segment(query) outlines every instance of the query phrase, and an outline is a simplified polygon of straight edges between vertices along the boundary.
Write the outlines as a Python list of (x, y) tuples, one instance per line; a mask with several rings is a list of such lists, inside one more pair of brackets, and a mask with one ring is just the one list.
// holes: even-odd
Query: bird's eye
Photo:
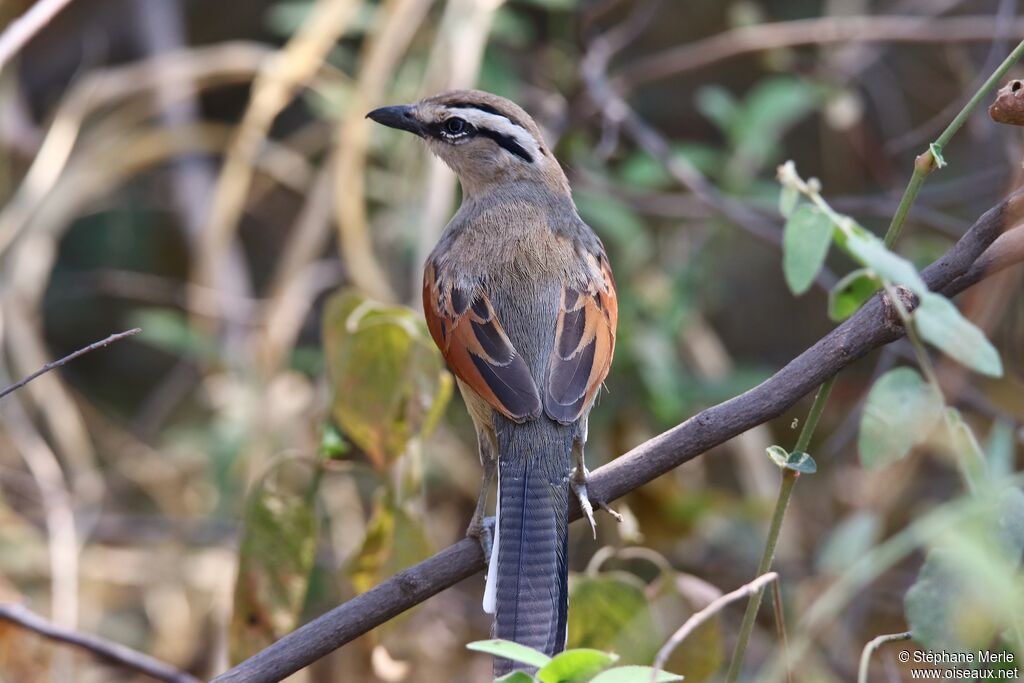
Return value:
[(452, 135), (458, 135), (464, 133), (466, 126), (466, 122), (460, 118), (454, 117), (448, 119), (445, 123), (445, 131)]

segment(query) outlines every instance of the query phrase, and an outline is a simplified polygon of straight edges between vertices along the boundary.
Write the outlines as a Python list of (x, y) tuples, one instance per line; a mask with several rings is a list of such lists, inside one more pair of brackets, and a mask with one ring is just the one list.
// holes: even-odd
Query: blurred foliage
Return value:
[(318, 518), (312, 505), (319, 475), (306, 463), (284, 460), (273, 467), (249, 492), (239, 553), (239, 566), (231, 628), (231, 660), (236, 663), (250, 656), (294, 629), (306, 596), (308, 578), (313, 568), (318, 536)]
[[(549, 680), (646, 681), (656, 649), (692, 614), (753, 577), (781, 467), (806, 473), (791, 502), (777, 556), (790, 649), (809, 648), (795, 681), (854, 680), (862, 645), (878, 634), (913, 630), (917, 647), (1021, 652), (1021, 441), (1024, 322), (1019, 273), (1008, 272), (952, 303), (924, 289), (918, 273), (1018, 181), (1022, 140), (979, 115), (941, 153), (948, 165), (925, 186), (895, 250), (875, 237), (888, 224), (914, 159), (1009, 47), (1008, 37), (963, 41), (942, 21), (1007, 11), (997, 0), (928, 4), (742, 0), (665, 3), (611, 61), (611, 82), (665, 144), (669, 156), (766, 221), (767, 232), (721, 216), (592, 103), (580, 68), (597, 35), (624, 24), (641, 2), (352, 0), (352, 16), (336, 25), (310, 25), (315, 10), (340, 0), (261, 0), (246, 4), (97, 0), (69, 4), (0, 75), (0, 339), (4, 377), (15, 378), (113, 331), (140, 325), (140, 337), (80, 359), (0, 403), (0, 598), (156, 655), (204, 678), (463, 535), (479, 485), (475, 434), (417, 310), (422, 260), (459, 200), (457, 187), (415, 141), (363, 122), (366, 110), (472, 84), (513, 98), (534, 114), (571, 179), (578, 208), (608, 247), (621, 298), (616, 362), (588, 427), (591, 469), (704, 408), (755, 386), (886, 285), (904, 285), (924, 300), (915, 317), (931, 368), (903, 341), (856, 363), (842, 377), (807, 453), (786, 450), (806, 416), (804, 404), (621, 500), (629, 523), (571, 535), (570, 654), (550, 670)], [(488, 631), (479, 581), (466, 581), (288, 680), (300, 683), (340, 680), (433, 683), (490, 680), (490, 657), (464, 650)], [(813, 44), (754, 49), (641, 84), (629, 83), (630, 68), (652, 55), (724, 33), (730, 46), (745, 46), (732, 29), (814, 18), (841, 23), (850, 12), (935, 14), (933, 44)], [(327, 49), (308, 83), (294, 83), (245, 165), (252, 182), (226, 186), (223, 159), (268, 80), (256, 78), (305, 30), (327, 31)], [(106, 681), (133, 677), (0, 623), (0, 680)], [(741, 609), (731, 605), (678, 646), (665, 668), (694, 681), (718, 681), (736, 637)], [(780, 649), (774, 619), (764, 608), (753, 635), (744, 680), (767, 680)], [(821, 181), (811, 195), (773, 181), (774, 168), (788, 158)], [(376, 300), (359, 289), (358, 267), (371, 261), (385, 274), (395, 300)], [(241, 202), (241, 218), (212, 240), (215, 202), (231, 195)], [(883, 646), (871, 671), (900, 666)], [(31, 5), (19, 0), (0, 10), (5, 23)], [(198, 264), (209, 257), (222, 269), (209, 280)], [(343, 154), (351, 185), (336, 182)]]
[(436, 426), (452, 393), (453, 378), (444, 369), (440, 354), (430, 337), (421, 315), (403, 307), (380, 306), (354, 292), (342, 292), (329, 299), (325, 305), (323, 317), (323, 341), (326, 352), (329, 381), (334, 389), (332, 415), (345, 434), (368, 456), (376, 469), (384, 471), (404, 452), (410, 439), (426, 436)]

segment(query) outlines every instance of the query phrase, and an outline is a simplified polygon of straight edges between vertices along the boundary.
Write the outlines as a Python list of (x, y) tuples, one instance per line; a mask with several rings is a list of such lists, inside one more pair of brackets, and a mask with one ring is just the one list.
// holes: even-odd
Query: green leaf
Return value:
[(787, 219), (791, 217), (798, 204), (800, 197), (799, 191), (795, 188), (790, 186), (783, 186), (780, 191), (779, 198), (779, 211), (781, 215)]
[(348, 444), (340, 433), (333, 424), (325, 423), (322, 429), (319, 451), (322, 456), (329, 459), (334, 459), (339, 458), (346, 454), (350, 449)]
[(696, 92), (696, 106), (699, 112), (707, 118), (721, 130), (726, 133), (731, 127), (734, 120), (738, 114), (738, 103), (731, 93), (720, 86), (711, 85), (702, 87)]
[(600, 674), (592, 679), (591, 683), (650, 683), (654, 673), (654, 680), (660, 683), (667, 683), (684, 680), (683, 676), (677, 675), (662, 671), (657, 671), (651, 667), (643, 666), (624, 666), (611, 669)]
[(829, 293), (828, 313), (830, 318), (837, 322), (844, 320), (855, 312), (881, 288), (881, 283), (868, 269), (858, 269), (849, 273), (838, 282)]
[(821, 90), (807, 81), (786, 76), (779, 76), (761, 79), (744, 98), (737, 113), (729, 120), (728, 135), (737, 157), (744, 160), (744, 166), (753, 169), (760, 168), (776, 151), (783, 133), (806, 115), (815, 109), (821, 98)]
[(143, 329), (136, 339), (154, 347), (182, 357), (214, 362), (219, 357), (219, 349), (215, 340), (195, 326), (190, 325), (186, 316), (176, 310), (156, 308), (145, 308), (130, 315), (131, 325)]
[(816, 206), (807, 204), (797, 208), (785, 224), (783, 238), (783, 266), (786, 282), (792, 292), (798, 295), (807, 291), (824, 264), (832, 238), (833, 225), (829, 217)]
[(618, 660), (618, 656), (595, 649), (579, 648), (565, 651), (557, 655), (546, 665), (537, 672), (537, 679), (543, 683), (584, 683), (613, 664)]
[(942, 295), (929, 293), (922, 297), (920, 306), (915, 310), (913, 315), (916, 327), (922, 338), (958, 362), (980, 373), (991, 376), (1001, 376), (1003, 371), (1001, 359), (998, 352), (986, 337), (982, 331), (961, 315), (959, 311), (951, 301)]
[(1000, 481), (1010, 477), (1013, 473), (1015, 458), (1016, 431), (1013, 423), (1002, 418), (994, 422), (990, 430), (985, 447), (985, 458), (990, 479), (994, 481)]
[(239, 565), (230, 630), (230, 653), (232, 662), (241, 661), (279, 639), (296, 627), (306, 594), (314, 562), (319, 526), (312, 500), (319, 482), (314, 469), (307, 463), (290, 458), (281, 461), (254, 485), (247, 498), (239, 554)]
[(326, 304), (323, 322), (323, 343), (333, 395), (332, 414), (346, 437), (364, 451), (378, 471), (385, 471), (394, 460), (404, 452), (410, 440), (428, 434), (435, 425), (452, 392), (452, 381), (419, 313), (401, 306), (385, 306), (372, 301), (353, 291), (343, 291), (331, 297)]
[(882, 240), (862, 227), (851, 222), (839, 242), (854, 258), (880, 278), (892, 284), (905, 286), (920, 297), (928, 293), (927, 287), (913, 264), (888, 249)]
[(842, 521), (826, 538), (822, 544), (817, 559), (817, 565), (820, 571), (838, 575), (845, 571), (871, 549), (880, 536), (881, 526), (877, 515), (867, 512), (856, 512)]
[(981, 491), (971, 507), (936, 540), (939, 546), (929, 552), (916, 581), (905, 596), (904, 605), (907, 619), (917, 641), (930, 650), (970, 652), (990, 646), (992, 637), (1008, 629), (1019, 634), (1019, 617), (1024, 608), (1020, 563), (1024, 540), (1024, 494), (1019, 489), (1009, 488), (999, 492)]
[(942, 152), (942, 148), (936, 143), (930, 143), (929, 149), (935, 161), (937, 168), (941, 169), (947, 165)]
[(522, 671), (513, 671), (494, 680), (494, 683), (536, 683), (536, 679)]
[(550, 662), (551, 658), (536, 650), (510, 641), (498, 639), (471, 642), (467, 645), (468, 649), (526, 664), (533, 667), (542, 668)]
[(963, 644), (957, 623), (957, 616), (963, 601), (958, 597), (964, 592), (963, 581), (944, 551), (933, 550), (928, 555), (915, 582), (905, 595), (904, 606), (906, 617), (916, 641), (928, 648), (952, 652), (972, 649)]
[(861, 421), (858, 443), (861, 463), (868, 469), (879, 468), (903, 457), (915, 446), (925, 439), (941, 417), (944, 403), (941, 395), (931, 386), (925, 382), (916, 370), (903, 367), (889, 371), (876, 382), (868, 394)]
[(808, 453), (798, 451), (790, 453), (783, 448), (777, 445), (771, 445), (766, 450), (769, 456), (777, 466), (783, 469), (790, 469), (801, 473), (812, 474), (816, 472), (816, 463)]

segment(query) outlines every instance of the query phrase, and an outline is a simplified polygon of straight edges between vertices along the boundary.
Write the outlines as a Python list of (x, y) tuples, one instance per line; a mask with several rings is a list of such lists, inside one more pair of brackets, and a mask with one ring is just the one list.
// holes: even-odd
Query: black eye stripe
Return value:
[(479, 128), (476, 133), (492, 140), (504, 149), (529, 163), (533, 163), (533, 159), (529, 152), (525, 149), (511, 136), (505, 135), (489, 129)]
[(448, 124), (455, 119), (449, 118), (444, 121), (431, 124), (427, 126), (428, 134), (432, 137), (450, 143), (457, 139), (467, 139), (479, 136), (488, 138), (510, 153), (522, 159), (528, 163), (533, 163), (533, 157), (514, 137), (486, 128), (477, 128), (465, 121), (461, 133), (456, 134), (448, 130)]

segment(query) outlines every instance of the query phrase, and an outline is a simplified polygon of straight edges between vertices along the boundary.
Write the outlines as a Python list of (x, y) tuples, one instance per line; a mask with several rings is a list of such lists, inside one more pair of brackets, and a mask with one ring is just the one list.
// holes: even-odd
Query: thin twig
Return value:
[(858, 683), (868, 683), (868, 676), (871, 657), (874, 651), (882, 645), (887, 643), (908, 640), (912, 638), (912, 633), (908, 631), (903, 633), (882, 635), (875, 638), (868, 642), (863, 649), (860, 660), (858, 674)]
[[(662, 669), (676, 647), (680, 644), (697, 628), (715, 614), (731, 603), (761, 591), (770, 583), (778, 580), (778, 573), (770, 572), (760, 576), (743, 586), (714, 600), (703, 609), (690, 616), (687, 620), (668, 640), (658, 652), (653, 665), (655, 669)], [(652, 672), (652, 683), (656, 678), (656, 672)]]
[[(673, 179), (688, 190), (698, 199), (753, 236), (777, 247), (781, 245), (781, 227), (772, 220), (752, 209), (742, 202), (721, 192), (688, 160), (673, 152), (667, 139), (636, 113), (610, 81), (607, 74), (609, 63), (622, 46), (622, 35), (613, 29), (607, 33), (593, 38), (581, 62), (580, 70), (589, 97), (600, 110), (601, 115), (608, 124), (622, 129), (638, 146), (659, 162)], [(823, 270), (814, 282), (826, 292), (835, 284), (835, 278)], [(642, 6), (633, 16), (649, 17)]]
[[(788, 641), (784, 610), (782, 600), (781, 589), (779, 580), (772, 583), (773, 606), (775, 617), (777, 633), (784, 657), (788, 652)], [(786, 683), (792, 683), (792, 675), (790, 671), (786, 671)]]
[[(903, 331), (886, 317), (881, 299), (876, 296), (854, 315), (761, 384), (736, 397), (698, 413), (681, 424), (635, 448), (592, 473), (590, 487), (596, 496), (609, 503), (759, 424), (778, 417), (830, 377), (869, 352), (902, 337)], [(217, 683), (274, 683), (307, 666), (390, 619), (484, 569), (485, 561), (479, 542), (467, 537), (308, 623), (213, 680)], [(1024, 193), (1015, 194), (984, 214), (950, 250), (921, 273), (928, 288), (951, 297), (967, 287), (961, 276), (1008, 226), (1016, 225), (1024, 216)], [(569, 518), (580, 519), (579, 507), (574, 505)]]
[(98, 637), (59, 627), (21, 605), (0, 603), (0, 620), (15, 624), (46, 638), (71, 645), (86, 651), (98, 657), (146, 675), (152, 678), (169, 683), (199, 683), (199, 679), (159, 660), (115, 642)]
[(55, 16), (68, 4), (71, 0), (38, 0), (29, 10), (9, 24), (0, 37), (0, 71), (15, 54)]
[(60, 367), (85, 354), (107, 346), (128, 337), (133, 336), (141, 332), (141, 328), (134, 328), (129, 330), (111, 335), (104, 339), (77, 350), (61, 359), (47, 363), (43, 367), (14, 384), (0, 390), (0, 399), (24, 386), (35, 379), (52, 370)]
[[(626, 92), (640, 85), (688, 71), (704, 68), (714, 63), (749, 53), (791, 47), (852, 42), (905, 42), (914, 43), (991, 42), (995, 29), (995, 19), (990, 16), (966, 16), (929, 20), (911, 16), (886, 16), (882, 17), (854, 16), (816, 18), (748, 26), (732, 29), (707, 38), (669, 49), (638, 60), (615, 76), (614, 84)], [(1024, 21), (1016, 20), (1005, 24), (1005, 35), (1017, 37), (1024, 36)]]

